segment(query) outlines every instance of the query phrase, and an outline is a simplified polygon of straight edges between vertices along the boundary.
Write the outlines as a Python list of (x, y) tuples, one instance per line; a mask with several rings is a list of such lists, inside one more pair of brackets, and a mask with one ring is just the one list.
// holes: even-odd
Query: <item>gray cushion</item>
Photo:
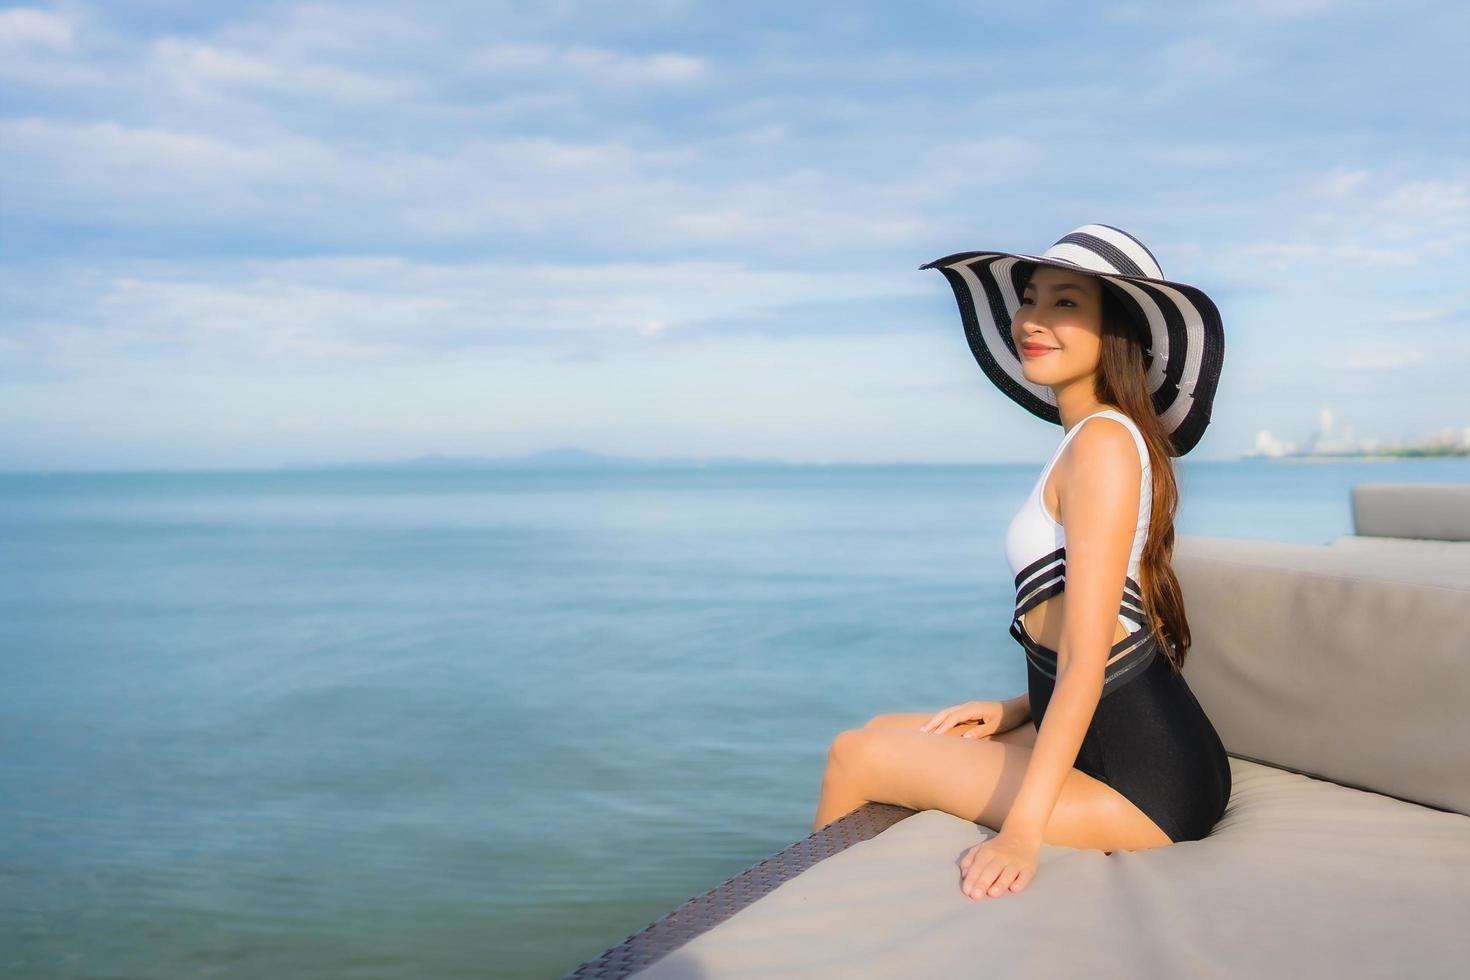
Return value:
[(1351, 499), (1355, 534), (1366, 536), (1429, 539), (1448, 541), (1470, 541), (1470, 484), (1431, 483), (1427, 484), (1360, 484), (1353, 487)]
[(1455, 563), (1453, 567), (1463, 568), (1470, 567), (1470, 541), (1446, 541), (1422, 539), (1355, 535), (1342, 535), (1327, 542), (1330, 547), (1383, 556), (1405, 556), (1411, 558), (1434, 560), (1443, 559)]
[(1232, 754), (1429, 805), (1470, 813), (1470, 563), (1463, 554), (1431, 555), (1420, 549), (1363, 544), (1345, 547), (1181, 535), (1173, 556), (1194, 640), (1183, 673)]
[(992, 832), (940, 811), (925, 811), (816, 865), (641, 972), (638, 978), (899, 977), (1129, 977), (1385, 978), (1462, 977), (1470, 957), (1470, 933), (1462, 922), (1470, 900), (1470, 819), (1232, 758), (1233, 794), (1225, 816), (1208, 838), (1145, 851), (1111, 853), (1043, 845), (1038, 877), (1022, 892), (976, 902), (959, 892), (961, 855)]

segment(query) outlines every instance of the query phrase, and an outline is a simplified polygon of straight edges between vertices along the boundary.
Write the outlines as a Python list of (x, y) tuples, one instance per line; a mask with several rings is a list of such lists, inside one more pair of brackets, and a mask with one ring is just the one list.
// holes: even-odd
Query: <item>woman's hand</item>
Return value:
[(1040, 839), (1020, 834), (1008, 833), (1003, 829), (994, 836), (969, 849), (961, 860), (962, 890), (967, 896), (977, 900), (1022, 891), (1034, 877), (1039, 865)]
[(961, 738), (977, 738), (990, 736), (1006, 731), (1011, 726), (1006, 724), (1006, 704), (998, 701), (971, 701), (940, 710), (919, 729), (924, 732), (942, 734), (958, 724), (978, 722), (972, 729), (963, 733)]

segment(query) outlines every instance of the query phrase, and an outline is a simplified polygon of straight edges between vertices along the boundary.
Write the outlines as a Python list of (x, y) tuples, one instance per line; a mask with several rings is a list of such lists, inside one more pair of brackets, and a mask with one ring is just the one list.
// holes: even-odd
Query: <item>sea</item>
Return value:
[[(969, 699), (1007, 698), (1025, 689), (1025, 664), (1007, 626), (1013, 595), (1002, 549), (1003, 528), (1038, 476), (1039, 463), (965, 466), (769, 466), (0, 474), (0, 977), (557, 978), (697, 895), (809, 834), (830, 739), (880, 712), (927, 712)], [(1352, 532), (1350, 488), (1372, 482), (1470, 483), (1470, 459), (1303, 462), (1175, 462), (1181, 489), (1178, 534), (1321, 543)]]

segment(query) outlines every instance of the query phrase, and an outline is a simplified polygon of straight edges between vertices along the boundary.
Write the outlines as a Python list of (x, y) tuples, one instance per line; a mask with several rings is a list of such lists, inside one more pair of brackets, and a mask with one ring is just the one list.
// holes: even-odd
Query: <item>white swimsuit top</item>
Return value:
[[(1053, 591), (1059, 591), (1064, 577), (1065, 532), (1063, 526), (1051, 517), (1044, 506), (1044, 489), (1048, 475), (1070, 440), (1089, 419), (1105, 415), (1124, 424), (1133, 436), (1141, 457), (1142, 471), (1139, 510), (1126, 574), (1129, 580), (1125, 587), (1124, 608), (1133, 608), (1135, 603), (1129, 599), (1139, 597), (1138, 577), (1141, 557), (1151, 517), (1152, 489), (1150, 459), (1145, 442), (1135, 423), (1126, 415), (1114, 409), (1105, 409), (1084, 418), (1065, 434), (1057, 448), (1045, 465), (1031, 492), (1008, 526), (1005, 537), (1006, 557), (1018, 589), (1029, 581), (1040, 582), (1043, 563), (1055, 562), (1061, 566), (1051, 578), (1056, 582)], [(1142, 622), (1120, 612), (1118, 617), (1130, 634), (1142, 628)], [(1018, 615), (1029, 609), (1035, 602), (1024, 602), (1018, 597)]]

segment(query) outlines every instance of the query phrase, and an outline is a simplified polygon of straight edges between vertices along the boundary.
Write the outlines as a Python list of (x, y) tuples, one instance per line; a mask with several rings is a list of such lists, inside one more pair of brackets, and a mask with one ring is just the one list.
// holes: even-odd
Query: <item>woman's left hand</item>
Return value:
[(994, 836), (976, 845), (967, 851), (961, 862), (962, 892), (977, 900), (1023, 890), (1034, 877), (1039, 866), (1040, 838), (1002, 830)]

